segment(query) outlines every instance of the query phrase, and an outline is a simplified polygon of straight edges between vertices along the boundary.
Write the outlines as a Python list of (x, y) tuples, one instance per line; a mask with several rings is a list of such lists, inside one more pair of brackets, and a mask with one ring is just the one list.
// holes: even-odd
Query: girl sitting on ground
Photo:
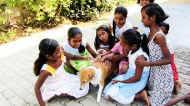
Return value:
[(83, 88), (85, 89), (80, 90), (80, 80), (78, 76), (71, 74), (67, 73), (64, 69), (63, 71), (64, 61), (64, 55), (62, 55), (62, 53), (61, 48), (56, 40), (50, 39), (44, 39), (40, 42), (39, 47), (39, 55), (34, 64), (34, 72), (36, 76), (38, 76), (37, 80), (35, 84), (35, 91), (36, 97), (40, 106), (45, 106), (45, 102), (46, 102), (55, 96), (67, 96), (77, 98), (79, 98), (86, 95), (87, 94), (89, 89), (88, 85)]
[[(88, 43), (84, 45), (82, 43), (82, 33), (80, 29), (76, 27), (71, 27), (68, 32), (68, 42), (63, 45), (63, 49), (65, 53), (72, 55), (74, 56), (67, 56), (66, 54), (66, 65), (64, 66), (66, 71), (68, 71), (68, 72), (73, 74), (77, 74), (78, 71), (82, 68), (90, 65), (92, 63), (88, 60), (92, 57), (96, 57), (97, 54), (96, 53), (90, 46)], [(79, 60), (73, 60), (73, 57), (77, 57), (81, 59)]]

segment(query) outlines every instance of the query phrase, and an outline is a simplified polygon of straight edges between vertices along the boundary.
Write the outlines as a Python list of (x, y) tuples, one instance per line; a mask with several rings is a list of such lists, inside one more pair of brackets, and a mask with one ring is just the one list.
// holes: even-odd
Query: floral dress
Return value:
[[(172, 94), (173, 86), (173, 76), (170, 64), (167, 65), (155, 66), (150, 67), (150, 71), (149, 86), (150, 102), (152, 106), (161, 106), (165, 104), (170, 98)], [(150, 54), (149, 56), (150, 62), (154, 62), (162, 59), (163, 58), (163, 54), (159, 45), (155, 43), (154, 39), (158, 34), (161, 35), (165, 36), (163, 32), (161, 30), (157, 32), (149, 42), (148, 45)]]

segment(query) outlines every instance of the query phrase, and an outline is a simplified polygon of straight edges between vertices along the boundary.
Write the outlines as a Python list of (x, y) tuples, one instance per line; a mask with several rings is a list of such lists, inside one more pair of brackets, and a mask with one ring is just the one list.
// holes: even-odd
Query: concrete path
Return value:
[[(61, 25), (61, 26), (46, 31), (35, 33), (30, 37), (22, 38), (16, 41), (6, 44), (0, 46), (0, 68), (1, 66), (0, 73), (0, 106), (37, 106), (37, 102), (34, 93), (34, 84), (37, 77), (33, 73), (33, 64), (38, 54), (38, 48), (37, 46), (40, 40), (47, 37), (56, 39), (62, 43), (66, 41), (66, 34), (67, 30), (70, 26)], [(188, 4), (187, 8), (183, 6), (171, 7), (173, 6), (166, 7), (171, 15), (172, 20), (168, 21), (176, 25), (170, 30), (174, 30), (171, 40), (175, 43), (180, 40), (180, 44), (175, 45), (176, 58), (176, 62), (179, 72), (179, 76), (183, 83), (182, 89), (179, 95), (182, 95), (190, 91), (190, 52), (188, 36), (189, 31), (188, 27), (182, 28), (183, 24), (184, 26), (190, 25), (188, 20), (190, 19), (189, 14), (190, 9)], [(110, 102), (102, 99), (101, 103), (97, 104), (96, 101), (96, 89), (95, 89), (89, 93), (89, 95), (78, 100), (69, 100), (65, 98), (57, 98), (48, 103), (48, 106), (120, 106), (119, 104)], [(83, 32), (85, 42), (90, 42), (91, 46), (93, 44), (96, 26), (86, 26), (81, 28)], [(140, 103), (136, 102), (127, 106), (144, 106)], [(177, 106), (189, 106), (181, 102)], [(100, 25), (103, 21), (99, 20), (96, 25)], [(184, 15), (188, 18), (183, 18)], [(178, 28), (183, 29), (178, 31)], [(181, 37), (175, 37), (179, 35)], [(182, 36), (179, 34), (182, 33)], [(187, 19), (187, 21), (184, 20)]]

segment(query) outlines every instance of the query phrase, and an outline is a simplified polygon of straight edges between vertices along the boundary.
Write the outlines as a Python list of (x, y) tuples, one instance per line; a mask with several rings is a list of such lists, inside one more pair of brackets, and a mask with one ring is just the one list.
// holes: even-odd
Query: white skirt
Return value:
[[(52, 78), (46, 79), (46, 80), (43, 85), (41, 89), (41, 91), (42, 97), (44, 101), (48, 101), (50, 99), (55, 96), (60, 96), (62, 94), (67, 94), (76, 98), (79, 98), (86, 95), (87, 94), (89, 90), (89, 86), (88, 85), (82, 88), (84, 89), (80, 90), (80, 81), (79, 76), (67, 73), (68, 72), (64, 72), (64, 74), (59, 75), (59, 77), (54, 78), (52, 82)], [(55, 76), (51, 76), (49, 77), (53, 77)]]

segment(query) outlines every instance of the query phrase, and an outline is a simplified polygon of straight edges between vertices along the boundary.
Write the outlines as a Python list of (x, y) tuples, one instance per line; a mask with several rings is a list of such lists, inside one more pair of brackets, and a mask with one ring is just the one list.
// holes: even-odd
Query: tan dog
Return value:
[(111, 75), (111, 73), (112, 73), (110, 69), (111, 69), (111, 62), (107, 61), (106, 62), (102, 62), (96, 61), (98, 62), (93, 63), (93, 65), (82, 69), (81, 71), (80, 69), (80, 78), (81, 90), (82, 88), (85, 84), (93, 83), (92, 84), (96, 86), (99, 85), (99, 88), (97, 98), (97, 102), (100, 102), (101, 96), (105, 83), (105, 82), (109, 75)]

